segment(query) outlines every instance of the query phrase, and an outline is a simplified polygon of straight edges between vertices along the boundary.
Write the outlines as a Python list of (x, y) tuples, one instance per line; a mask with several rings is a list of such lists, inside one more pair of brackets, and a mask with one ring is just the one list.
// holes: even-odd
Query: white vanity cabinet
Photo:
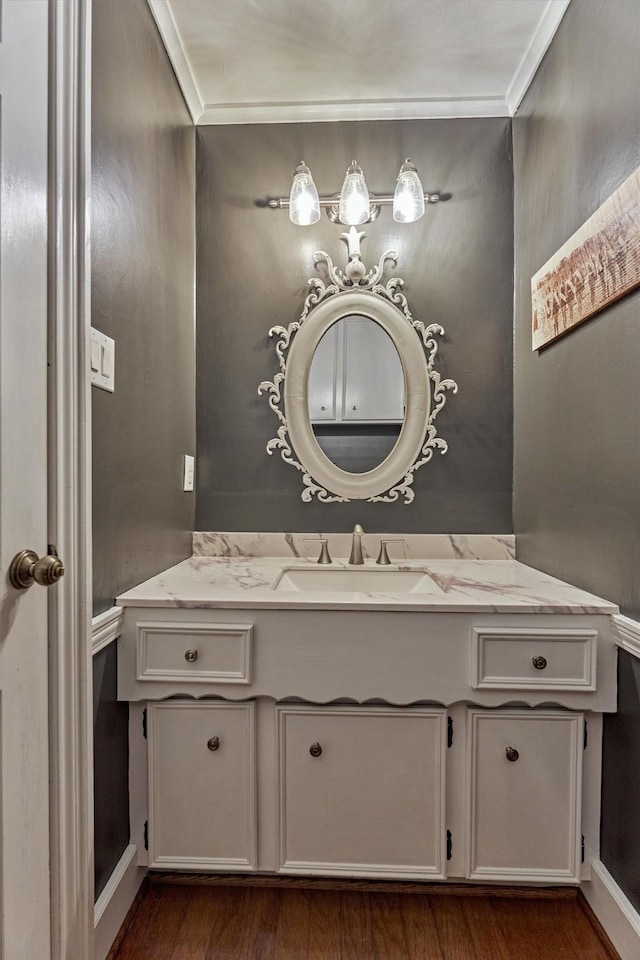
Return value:
[(278, 869), (283, 873), (436, 879), (446, 877), (444, 805), (446, 734), (446, 712), (441, 708), (394, 708), (382, 706), (319, 706), (277, 705), (278, 726), (279, 786), (279, 842)]
[(582, 714), (565, 711), (512, 709), (493, 711), (469, 708), (467, 715), (467, 822), (466, 877), (473, 880), (492, 881), (535, 881), (547, 883), (579, 882), (582, 849), (581, 804), (585, 722)]
[(147, 715), (149, 798), (148, 839), (150, 866), (155, 868), (226, 871), (250, 871), (256, 869), (256, 792), (255, 703), (195, 702), (187, 700), (171, 700), (149, 704)]
[[(131, 702), (132, 839), (143, 849), (143, 823), (148, 818), (148, 863), (153, 869), (417, 879), (464, 879), (474, 882), (575, 884), (589, 876), (589, 864), (598, 854), (602, 713), (616, 709), (616, 653), (609, 616), (594, 614), (431, 613), (419, 611), (249, 608), (127, 606), (119, 657), (119, 697)], [(142, 735), (141, 713), (147, 707), (147, 740)]]

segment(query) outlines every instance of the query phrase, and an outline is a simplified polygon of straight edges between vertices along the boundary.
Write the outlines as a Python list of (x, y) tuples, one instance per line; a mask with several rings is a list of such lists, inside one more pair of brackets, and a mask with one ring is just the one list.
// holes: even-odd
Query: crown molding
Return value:
[(200, 125), (249, 124), (364, 120), (510, 117), (514, 115), (540, 64), (568, 7), (571, 0), (549, 0), (535, 32), (520, 62), (505, 96), (441, 99), (303, 102), (269, 103), (204, 103), (186, 50), (179, 32), (168, 0), (147, 0), (194, 123)]
[(203, 103), (195, 77), (172, 13), (168, 0), (147, 0), (180, 87), (194, 123), (197, 124), (203, 111)]
[(525, 94), (531, 83), (569, 5), (572, 0), (549, 0), (537, 29), (530, 42), (515, 73), (506, 95), (506, 101), (510, 116), (514, 116)]
[(503, 97), (488, 98), (365, 101), (287, 103), (205, 104), (197, 125), (317, 122), (356, 120), (422, 119), (482, 117), (506, 117), (510, 116), (508, 105)]

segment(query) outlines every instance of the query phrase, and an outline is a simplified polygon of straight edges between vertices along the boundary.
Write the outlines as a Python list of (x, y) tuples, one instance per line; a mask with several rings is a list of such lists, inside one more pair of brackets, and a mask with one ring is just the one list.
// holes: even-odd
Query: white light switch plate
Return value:
[(115, 341), (94, 328), (91, 328), (90, 358), (91, 372), (91, 384), (109, 392), (114, 392), (115, 368)]
[(194, 490), (194, 482), (195, 460), (193, 456), (185, 455), (184, 457), (183, 472), (183, 491), (190, 492)]

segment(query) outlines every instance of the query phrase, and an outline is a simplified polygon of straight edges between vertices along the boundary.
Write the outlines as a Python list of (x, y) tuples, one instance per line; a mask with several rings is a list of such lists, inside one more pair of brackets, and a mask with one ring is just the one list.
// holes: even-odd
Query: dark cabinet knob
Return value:
[(322, 752), (322, 747), (318, 742), (314, 742), (309, 749), (310, 755), (315, 758), (321, 756)]
[(540, 670), (544, 670), (547, 666), (547, 659), (543, 656), (535, 656), (532, 658), (532, 662), (535, 669)]
[(511, 762), (516, 762), (519, 758), (519, 754), (518, 750), (513, 747), (509, 746), (505, 750), (507, 760)]
[(218, 736), (215, 736), (210, 738), (207, 742), (207, 746), (210, 751), (217, 751), (220, 746), (220, 740)]
[(188, 649), (184, 655), (186, 661), (190, 663), (196, 662), (198, 658), (198, 649)]

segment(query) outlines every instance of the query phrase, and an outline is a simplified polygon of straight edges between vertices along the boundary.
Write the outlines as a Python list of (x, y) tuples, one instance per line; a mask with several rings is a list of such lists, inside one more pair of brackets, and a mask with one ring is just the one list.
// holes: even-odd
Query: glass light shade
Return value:
[(366, 222), (370, 216), (370, 205), (369, 194), (362, 170), (354, 160), (347, 171), (340, 195), (339, 206), (339, 219), (341, 223), (349, 225), (358, 225)]
[(317, 222), (320, 218), (320, 209), (318, 193), (309, 169), (302, 160), (296, 169), (293, 180), (290, 195), (289, 215), (291, 222), (297, 225), (310, 225)]
[(401, 168), (398, 176), (394, 194), (393, 207), (393, 219), (398, 222), (407, 223), (416, 221), (424, 215), (425, 209), (424, 192), (414, 164), (407, 158)]

